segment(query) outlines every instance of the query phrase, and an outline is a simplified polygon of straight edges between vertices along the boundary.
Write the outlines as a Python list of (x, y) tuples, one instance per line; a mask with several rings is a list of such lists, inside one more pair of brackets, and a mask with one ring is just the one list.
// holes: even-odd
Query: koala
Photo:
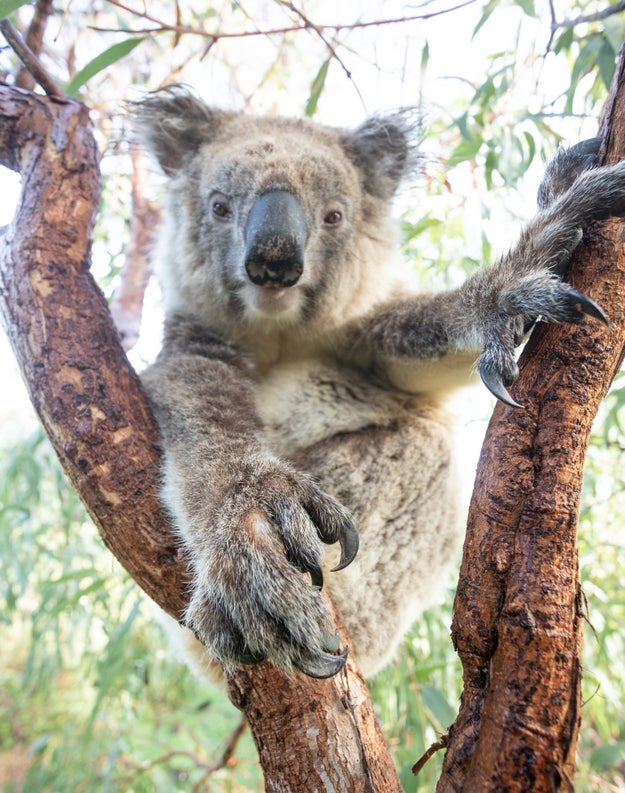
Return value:
[(458, 486), (454, 468), (455, 431), (446, 405), (448, 396), (471, 381), (476, 371), (497, 398), (514, 405), (507, 388), (519, 375), (514, 352), (535, 320), (578, 323), (588, 316), (608, 322), (600, 307), (558, 277), (590, 222), (625, 213), (625, 163), (595, 168), (599, 138), (562, 152), (548, 169), (539, 196), (539, 210), (507, 254), (448, 292), (425, 293), (413, 285), (410, 269), (399, 261), (392, 198), (418, 159), (417, 134), (408, 112), (370, 118), (353, 130), (333, 128), (307, 120), (256, 116), (210, 108), (182, 86), (150, 94), (133, 108), (142, 141), (168, 176), (165, 219), (157, 251), (166, 321), (162, 352), (141, 377), (161, 430), (164, 455), (163, 495), (194, 577), (185, 619), (187, 634), (227, 670), (268, 659), (282, 669), (321, 678), (338, 673), (347, 658), (321, 593), (324, 583), (349, 631), (351, 649), (367, 677), (391, 660), (403, 635), (432, 601), (459, 541)]

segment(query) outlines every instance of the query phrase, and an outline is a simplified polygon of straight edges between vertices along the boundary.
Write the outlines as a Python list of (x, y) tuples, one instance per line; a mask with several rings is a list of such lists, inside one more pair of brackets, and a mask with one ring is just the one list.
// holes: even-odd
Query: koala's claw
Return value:
[(307, 571), (310, 575), (312, 585), (320, 590), (323, 588), (324, 579), (323, 574), (321, 567), (317, 566), (311, 566)]
[(330, 572), (336, 572), (342, 570), (350, 564), (356, 556), (359, 548), (359, 534), (353, 523), (345, 523), (339, 541), (341, 549), (341, 553), (339, 563)]
[(570, 321), (575, 322), (582, 322), (585, 316), (590, 316), (604, 323), (608, 327), (612, 327), (608, 317), (602, 308), (597, 303), (587, 296), (574, 289), (570, 288), (567, 293), (565, 300), (567, 305), (571, 312)]
[[(479, 373), (484, 384), (497, 399), (513, 407), (523, 407), (510, 396), (506, 388), (517, 380), (518, 369), (514, 360), (514, 349), (521, 341), (520, 327), (524, 329), (540, 318), (548, 322), (568, 322), (578, 324), (584, 321), (586, 316), (592, 317), (610, 327), (609, 319), (603, 309), (592, 299), (559, 280), (550, 280), (542, 284), (527, 300), (522, 299), (513, 304), (508, 305), (501, 318), (495, 323), (477, 365)], [(522, 308), (526, 314), (516, 314)]]
[(481, 361), (478, 365), (478, 369), (481, 379), (488, 390), (500, 401), (512, 407), (522, 408), (523, 406), (515, 401), (508, 392), (503, 381), (502, 375), (491, 367)]
[(331, 655), (323, 654), (311, 655), (306, 659), (299, 659), (294, 664), (298, 670), (310, 677), (319, 679), (323, 679), (331, 677), (339, 672), (345, 665), (348, 654), (348, 647), (345, 647), (343, 651), (338, 655)]

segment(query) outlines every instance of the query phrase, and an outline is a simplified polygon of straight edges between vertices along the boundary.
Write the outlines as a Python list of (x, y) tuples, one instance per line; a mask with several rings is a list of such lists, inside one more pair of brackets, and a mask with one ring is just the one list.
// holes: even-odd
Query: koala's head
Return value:
[(142, 140), (170, 178), (167, 217), (160, 254), (166, 310), (188, 310), (218, 329), (239, 324), (249, 328), (324, 323), (329, 317), (357, 315), (383, 296), (389, 280), (385, 271), (396, 241), (390, 225), (390, 201), (401, 180), (414, 163), (413, 131), (406, 113), (369, 119), (354, 131), (330, 128), (308, 121), (271, 117), (258, 117), (212, 109), (179, 86), (151, 95), (135, 107)]

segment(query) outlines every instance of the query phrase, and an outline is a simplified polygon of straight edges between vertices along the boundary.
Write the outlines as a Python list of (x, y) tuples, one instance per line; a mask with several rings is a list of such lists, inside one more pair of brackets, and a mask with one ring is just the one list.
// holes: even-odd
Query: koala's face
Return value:
[(225, 143), (208, 143), (192, 163), (195, 197), (189, 206), (197, 231), (195, 244), (201, 261), (211, 274), (212, 288), (219, 289), (231, 311), (251, 320), (298, 320), (314, 313), (328, 291), (338, 288), (342, 268), (348, 260), (354, 230), (362, 226), (363, 196), (357, 170), (333, 140), (310, 141), (298, 123), (276, 125), (275, 121), (267, 124), (242, 117), (236, 126), (239, 133)]
[(364, 270), (374, 258), (362, 246), (379, 243), (384, 249), (393, 242), (388, 229), (389, 201), (407, 164), (408, 148), (405, 132), (396, 122), (370, 121), (352, 133), (303, 121), (214, 111), (179, 89), (148, 99), (138, 107), (147, 143), (171, 177), (167, 239), (164, 254), (164, 297), (172, 308), (190, 308), (197, 315), (247, 323), (284, 326), (329, 315), (330, 304), (334, 315), (359, 297), (364, 281), (375, 283), (375, 275)]

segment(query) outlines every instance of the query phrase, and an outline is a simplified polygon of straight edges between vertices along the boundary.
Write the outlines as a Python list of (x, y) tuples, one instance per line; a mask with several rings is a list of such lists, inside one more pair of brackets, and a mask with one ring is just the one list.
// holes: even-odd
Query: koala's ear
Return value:
[(131, 109), (140, 142), (155, 156), (165, 173), (172, 174), (178, 171), (197, 151), (201, 144), (214, 138), (230, 113), (212, 109), (183, 86), (175, 85), (152, 93), (140, 101), (131, 104)]
[(343, 145), (353, 162), (365, 173), (365, 189), (374, 196), (384, 199), (390, 199), (397, 189), (402, 179), (414, 170), (419, 160), (417, 147), (420, 140), (421, 126), (420, 120), (413, 109), (405, 109), (389, 115), (371, 117), (344, 138)]

